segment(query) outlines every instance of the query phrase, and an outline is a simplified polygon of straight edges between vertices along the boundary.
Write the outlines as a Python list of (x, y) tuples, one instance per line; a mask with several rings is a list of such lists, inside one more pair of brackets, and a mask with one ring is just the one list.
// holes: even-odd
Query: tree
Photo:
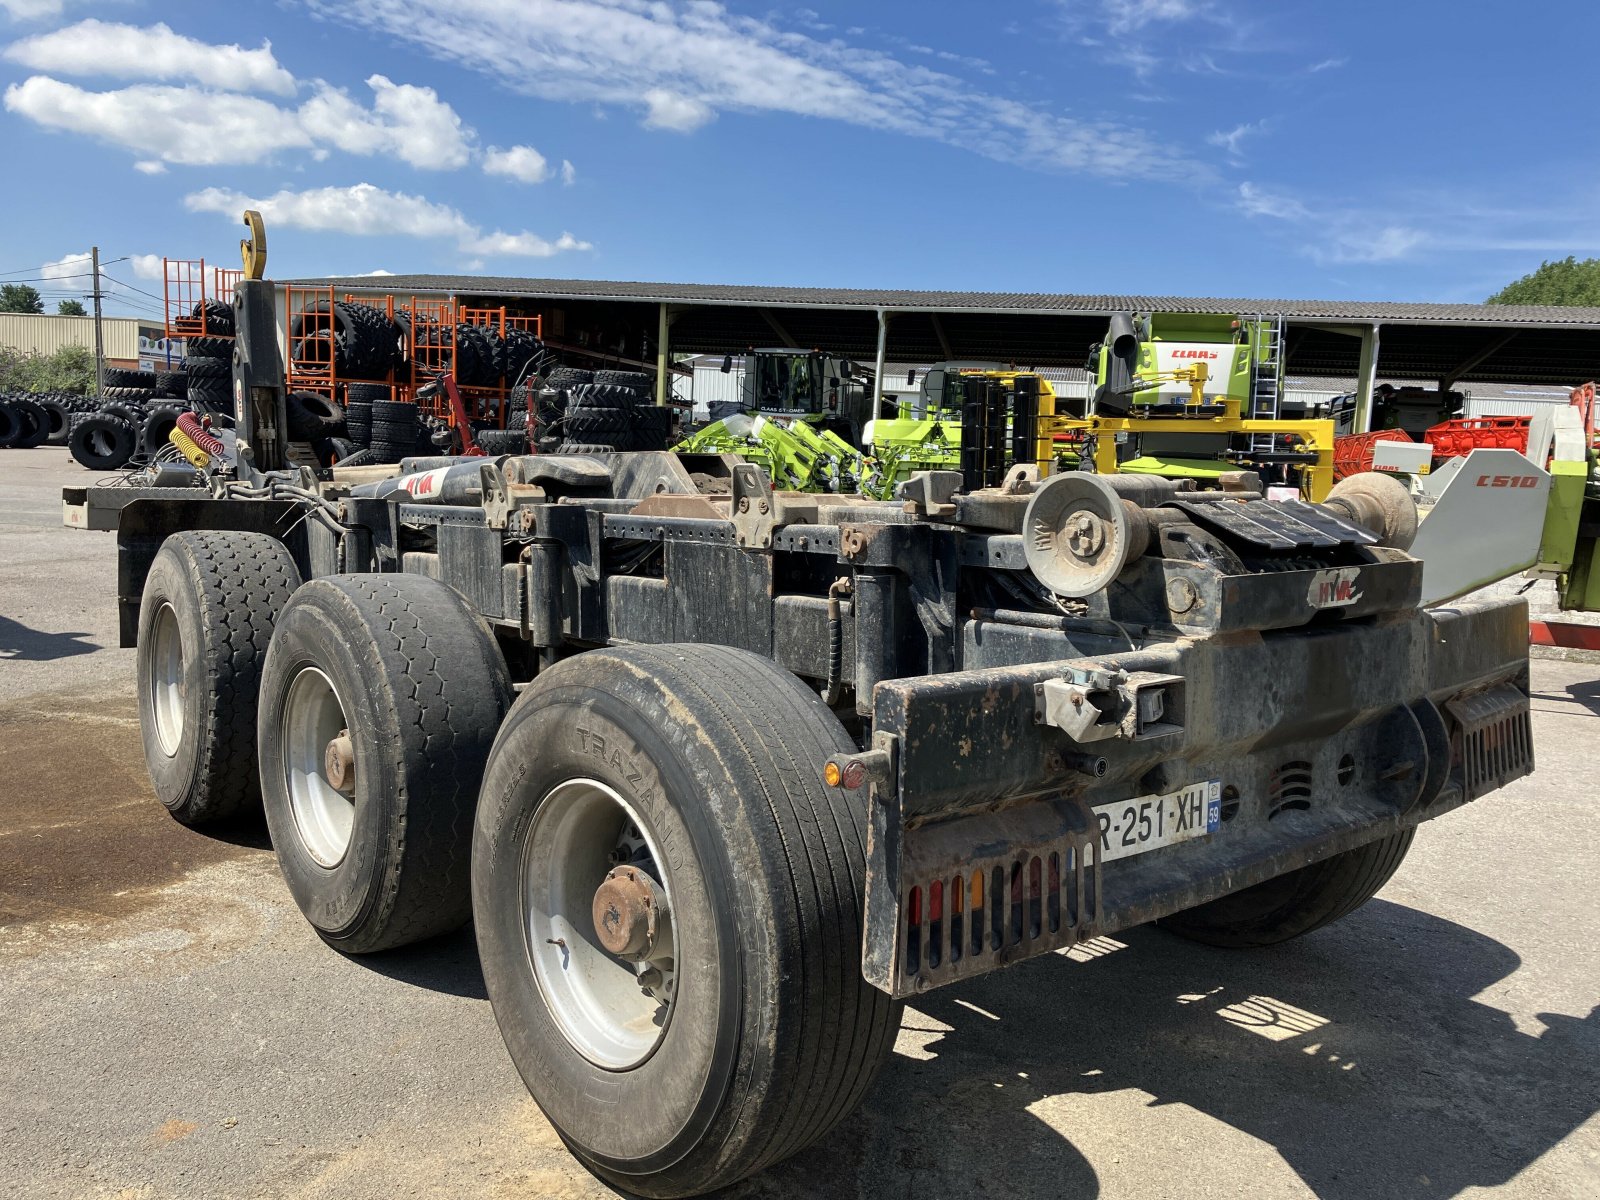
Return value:
[(86, 346), (64, 346), (52, 355), (24, 354), (10, 347), (0, 346), (0, 392), (68, 392), (85, 395), (93, 394), (95, 379), (94, 356)]
[(61, 300), (58, 306), (57, 315), (82, 317), (88, 315), (82, 303), (75, 299)]
[(1565, 260), (1543, 262), (1537, 270), (1515, 281), (1488, 298), (1487, 304), (1501, 304), (1568, 306), (1600, 306), (1600, 259), (1591, 258), (1580, 261), (1569, 255)]
[(44, 310), (43, 300), (37, 290), (27, 284), (6, 284), (0, 287), (0, 312), (17, 313), (42, 314)]

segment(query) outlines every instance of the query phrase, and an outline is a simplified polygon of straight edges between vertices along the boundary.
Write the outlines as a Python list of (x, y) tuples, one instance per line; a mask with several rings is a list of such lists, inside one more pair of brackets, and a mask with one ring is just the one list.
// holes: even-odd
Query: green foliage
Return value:
[(80, 346), (67, 346), (48, 356), (35, 353), (23, 353), (12, 348), (0, 346), (0, 392), (65, 392), (86, 395), (93, 395), (95, 378), (94, 356), (88, 348)]
[(66, 299), (59, 302), (57, 311), (57, 315), (82, 317), (88, 315), (82, 303), (75, 299)]
[(44, 310), (43, 300), (36, 289), (26, 284), (13, 284), (0, 285), (0, 312), (42, 314)]
[(1487, 304), (1575, 306), (1600, 306), (1600, 259), (1591, 258), (1580, 261), (1569, 255), (1565, 260), (1543, 262), (1537, 270), (1515, 281), (1488, 298)]

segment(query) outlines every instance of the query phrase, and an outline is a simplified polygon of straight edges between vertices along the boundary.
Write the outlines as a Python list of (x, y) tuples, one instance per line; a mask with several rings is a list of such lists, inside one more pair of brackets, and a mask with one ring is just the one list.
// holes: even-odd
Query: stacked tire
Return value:
[(360, 449), (370, 448), (372, 440), (373, 405), (378, 402), (388, 402), (392, 396), (391, 387), (383, 384), (350, 384), (346, 386), (345, 401), (345, 418), (348, 438)]
[(186, 361), (186, 399), (190, 407), (200, 411), (222, 412), (231, 411), (232, 403), (231, 387), (232, 379), (232, 359), (191, 354)]
[(415, 404), (388, 399), (374, 401), (371, 406), (370, 449), (373, 461), (379, 463), (396, 463), (415, 453), (426, 428), (421, 422)]
[[(565, 405), (560, 414), (561, 446), (569, 452), (595, 453), (610, 450), (665, 450), (670, 436), (671, 410), (649, 403), (651, 378), (643, 373), (601, 371), (593, 373), (590, 381), (578, 382), (567, 388)], [(560, 371), (551, 374), (553, 383)]]

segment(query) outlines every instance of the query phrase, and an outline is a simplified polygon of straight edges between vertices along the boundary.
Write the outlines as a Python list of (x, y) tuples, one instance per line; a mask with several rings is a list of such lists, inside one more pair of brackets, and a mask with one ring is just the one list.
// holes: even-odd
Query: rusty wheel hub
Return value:
[(324, 757), (326, 778), (335, 789), (347, 792), (353, 790), (355, 770), (353, 744), (347, 729), (342, 729), (338, 736), (328, 742)]
[(629, 961), (647, 961), (656, 938), (658, 910), (653, 882), (634, 866), (617, 866), (610, 871), (595, 893), (593, 904), (594, 927), (601, 944), (609, 953)]

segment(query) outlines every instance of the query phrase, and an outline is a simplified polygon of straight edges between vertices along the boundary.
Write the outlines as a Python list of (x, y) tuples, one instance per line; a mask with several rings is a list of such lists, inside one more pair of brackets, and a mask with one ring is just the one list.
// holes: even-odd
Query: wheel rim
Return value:
[[(658, 863), (663, 861), (648, 828), (639, 815), (614, 789), (594, 779), (573, 779), (552, 788), (539, 805), (525, 837), (522, 859), (523, 926), (532, 970), (551, 1016), (573, 1047), (597, 1067), (624, 1071), (645, 1062), (659, 1045), (670, 1021), (676, 989), (676, 954), (670, 890)], [(657, 884), (666, 903), (650, 957), (632, 963), (608, 953), (600, 943), (592, 915), (596, 889), (612, 868), (625, 862), (637, 868)]]
[(330, 869), (342, 862), (350, 844), (355, 808), (353, 782), (339, 789), (327, 777), (327, 747), (348, 728), (343, 709), (330, 679), (317, 668), (306, 666), (295, 676), (288, 690), (282, 717), (283, 767), (293, 821), (301, 843), (315, 862)]
[(169, 757), (175, 756), (181, 743), (184, 723), (183, 661), (181, 640), (176, 613), (170, 604), (163, 603), (156, 615), (152, 632), (153, 643), (149, 671), (149, 696), (158, 742), (164, 754)]

